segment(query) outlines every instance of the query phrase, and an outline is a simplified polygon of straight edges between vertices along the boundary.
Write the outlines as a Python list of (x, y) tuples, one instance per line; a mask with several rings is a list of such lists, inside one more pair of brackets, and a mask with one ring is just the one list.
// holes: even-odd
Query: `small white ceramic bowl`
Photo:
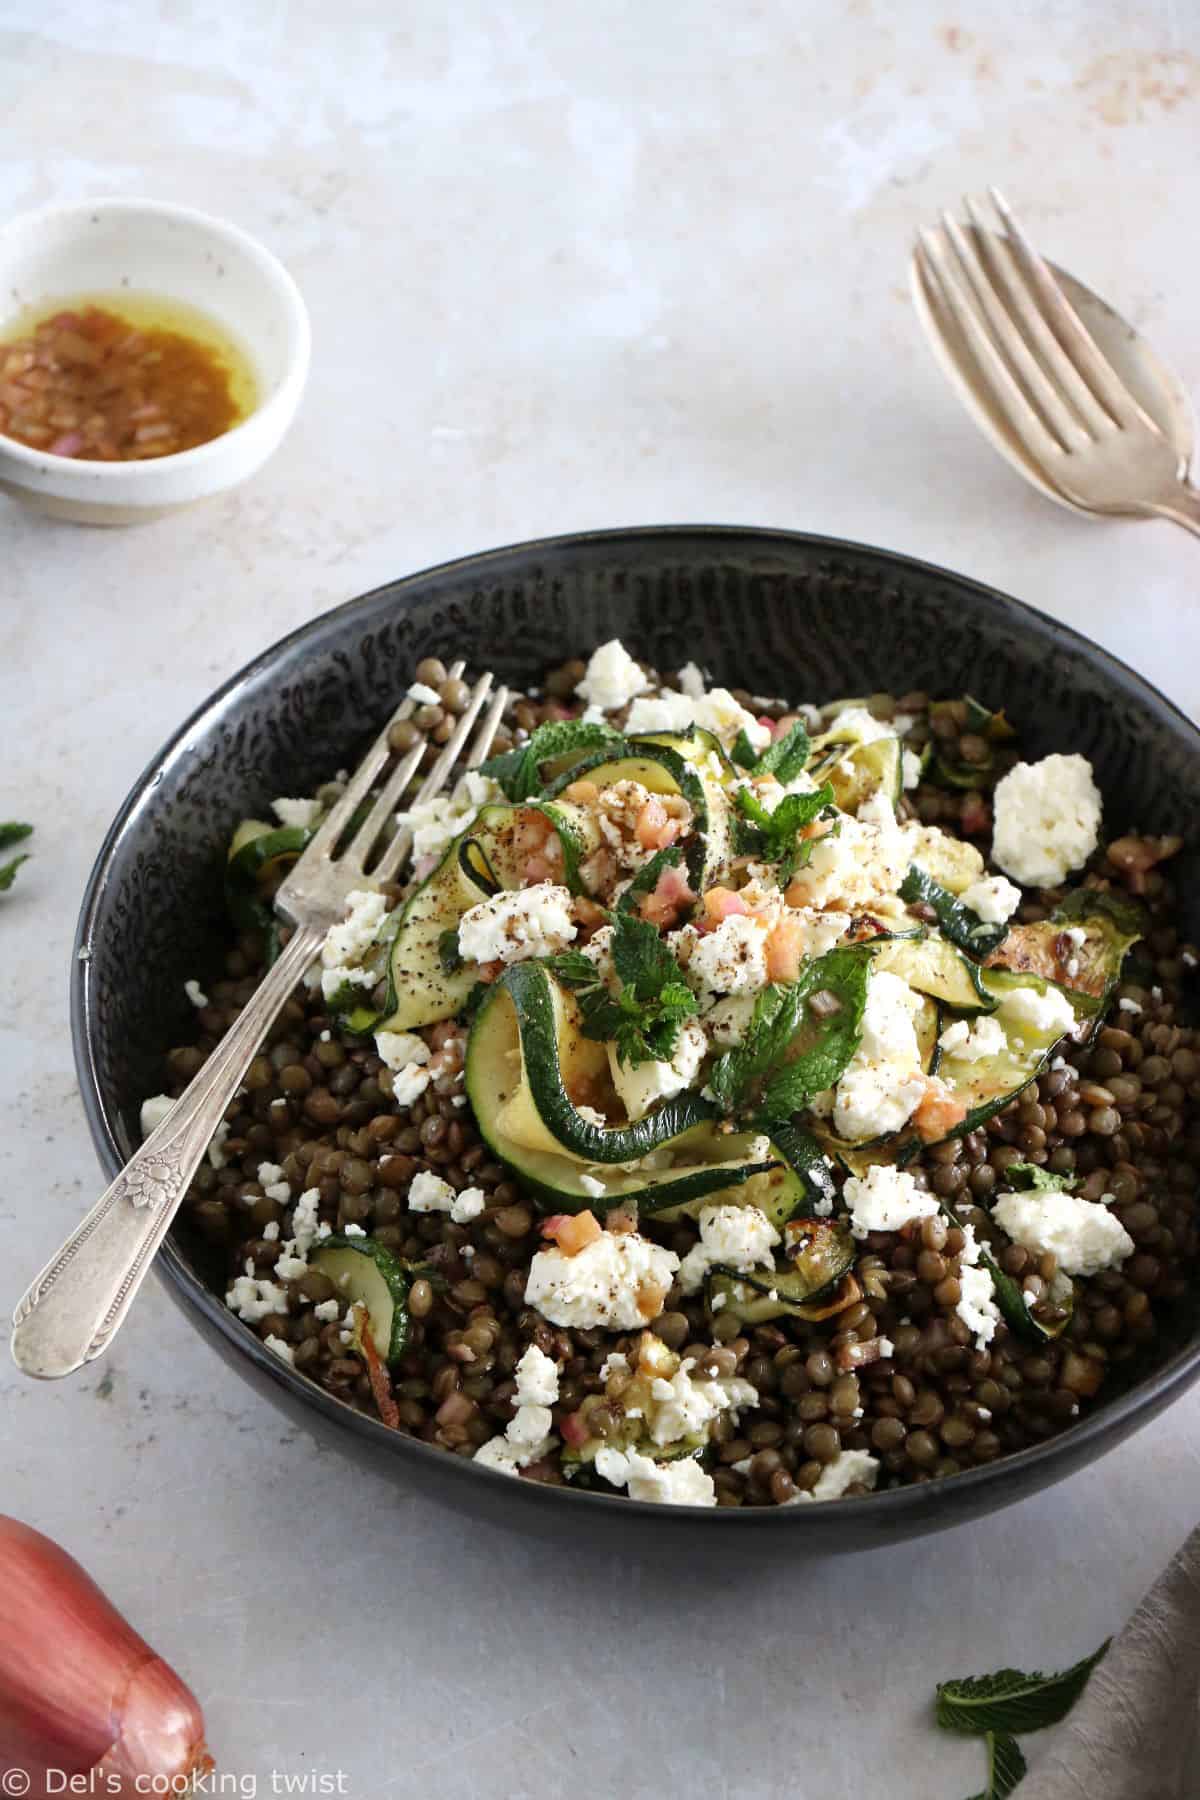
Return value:
[(93, 524), (131, 524), (153, 519), (235, 486), (256, 471), (275, 450), (296, 413), (310, 365), (310, 329), (306, 308), (294, 280), (270, 252), (235, 226), (187, 208), (150, 200), (107, 199), (26, 213), (0, 226), (0, 331), (26, 308), (91, 294), (127, 291), (173, 299), (201, 310), (221, 325), (250, 358), (260, 395), (255, 411), (228, 432), (196, 448), (145, 461), (102, 462), (52, 455), (0, 435), (0, 490), (52, 516)]

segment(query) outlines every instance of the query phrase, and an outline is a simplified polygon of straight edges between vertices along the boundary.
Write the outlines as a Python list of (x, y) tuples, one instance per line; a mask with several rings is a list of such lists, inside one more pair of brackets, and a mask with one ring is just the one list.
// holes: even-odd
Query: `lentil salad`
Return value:
[[(1064, 1430), (1156, 1331), (1155, 1312), (1183, 1292), (1197, 1240), (1193, 1206), (1200, 1054), (1179, 1013), (1181, 984), (1196, 955), (1171, 926), (1170, 840), (1124, 837), (1100, 847), (1101, 801), (1083, 757), (1023, 763), (1008, 720), (975, 704), (914, 694), (803, 708), (708, 687), (692, 667), (664, 680), (611, 644), (512, 705), (489, 768), (413, 819), (417, 864), (411, 888), (362, 896), (284, 1012), (187, 1198), (187, 1224), (229, 1258), (228, 1303), (284, 1360), (393, 1427), (523, 1478), (707, 1506), (805, 1502), (957, 1473)], [(255, 985), (271, 952), (270, 886), (338, 788), (276, 803), (277, 826), (248, 820), (232, 845), (229, 888), (240, 932), (208, 994), (191, 983), (199, 1038), (169, 1053), (170, 1088), (185, 1086)], [(394, 729), (396, 749), (446, 740), (467, 693), (433, 660), (418, 667), (413, 720)]]

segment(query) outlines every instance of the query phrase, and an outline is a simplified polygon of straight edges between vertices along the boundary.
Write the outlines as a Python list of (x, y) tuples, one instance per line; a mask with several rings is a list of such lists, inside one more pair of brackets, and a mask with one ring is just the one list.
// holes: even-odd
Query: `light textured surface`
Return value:
[[(10, 0), (0, 13), (0, 212), (96, 193), (150, 193), (227, 214), (271, 243), (299, 278), (314, 316), (314, 376), (299, 423), (274, 462), (242, 493), (136, 535), (47, 526), (0, 501), (0, 662), (6, 756), (2, 813), (37, 821), (37, 856), (2, 909), (3, 1106), (10, 1115), (0, 1225), (11, 1298), (94, 1194), (98, 1177), (75, 1097), (64, 1002), (69, 944), (83, 878), (118, 800), (174, 724), (250, 654), (320, 609), (391, 576), (469, 549), (575, 527), (685, 519), (766, 523), (843, 533), (949, 563), (1076, 622), (1200, 712), (1195, 543), (1167, 525), (1091, 524), (1028, 493), (973, 433), (918, 340), (904, 280), (911, 231), (966, 188), (1001, 181), (1049, 253), (1115, 302), (1196, 385), (1194, 166), (1200, 87), (1200, 16), (1185, 3), (895, 4), (719, 6), (707, 0), (609, 0), (590, 8), (511, 0), (196, 7), (171, 0)], [(1200, 1398), (1042, 1500), (935, 1539), (822, 1567), (696, 1569), (687, 1581), (629, 1562), (559, 1554), (445, 1516), (318, 1450), (232, 1379), (153, 1285), (106, 1365), (62, 1387), (33, 1388), (4, 1370), (5, 1506), (63, 1539), (197, 1686), (222, 1766), (248, 1776), (342, 1770), (351, 1795), (659, 1796), (667, 1788), (761, 1800), (784, 1792), (906, 1800), (978, 1787), (978, 1755), (929, 1729), (928, 1700), (936, 1678), (1004, 1664), (1071, 1662), (1115, 1627), (1193, 1524), (1200, 1466)]]

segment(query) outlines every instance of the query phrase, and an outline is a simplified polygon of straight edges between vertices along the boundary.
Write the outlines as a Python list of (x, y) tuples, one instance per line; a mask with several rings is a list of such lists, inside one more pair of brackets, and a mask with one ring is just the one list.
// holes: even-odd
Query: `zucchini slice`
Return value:
[(952, 945), (979, 958), (986, 958), (1011, 934), (1008, 923), (993, 924), (985, 921), (958, 898), (956, 894), (932, 876), (922, 867), (914, 863), (910, 867), (899, 891), (899, 897), (908, 905), (923, 904), (932, 908), (942, 932)]
[(797, 1245), (793, 1262), (783, 1269), (742, 1272), (717, 1264), (706, 1279), (706, 1302), (710, 1313), (726, 1311), (741, 1323), (754, 1326), (782, 1316), (812, 1321), (822, 1316), (854, 1264), (857, 1250), (847, 1227), (826, 1221), (803, 1221), (790, 1228), (787, 1236)]
[[(971, 1131), (1005, 1105), (1040, 1073), (1064, 1033), (1036, 1030), (1024, 1022), (1017, 1028), (1005, 1022), (1002, 1011), (998, 1016), (1004, 1032), (1004, 1046), (992, 1056), (970, 1061), (952, 1053), (943, 1053), (936, 1072), (955, 1097), (966, 1103), (967, 1113), (952, 1135), (961, 1135)], [(997, 968), (980, 971), (983, 988), (995, 1005), (1001, 1006), (1006, 996), (1019, 989), (1031, 989), (1043, 994), (1052, 985), (1036, 975)], [(1075, 1012), (1076, 1026), (1069, 1036), (1089, 1031), (1101, 1003), (1091, 996), (1062, 989)]]
[(895, 973), (913, 989), (960, 1012), (968, 1013), (994, 1010), (996, 1003), (984, 989), (980, 968), (945, 938), (931, 935), (918, 938), (890, 938), (880, 943), (873, 956), (874, 967)]
[(852, 736), (827, 733), (813, 740), (807, 772), (818, 786), (827, 781), (833, 789), (835, 803), (843, 811), (854, 813), (867, 800), (881, 792), (897, 805), (903, 794), (902, 744), (898, 736), (890, 734), (863, 741)]
[(715, 1108), (696, 1094), (682, 1093), (630, 1125), (598, 1126), (578, 1110), (572, 1095), (607, 1093), (608, 1061), (605, 1046), (583, 1036), (575, 1000), (540, 964), (530, 961), (509, 966), (484, 999), (472, 1025), (467, 1046), (466, 1085), (480, 1129), (489, 1140), (572, 1158), (583, 1165), (633, 1163), (715, 1116)]
[(691, 829), (683, 841), (691, 885), (698, 891), (714, 884), (729, 868), (734, 852), (734, 814), (726, 782), (730, 767), (716, 739), (705, 732), (629, 738), (623, 754), (616, 756), (601, 750), (577, 765), (551, 785), (546, 798), (552, 802), (575, 780), (585, 779), (603, 788), (624, 780), (637, 781), (651, 793), (679, 793), (687, 802), (693, 814)]
[[(1103, 890), (1082, 888), (1068, 895), (1048, 920), (1013, 927), (1004, 941), (987, 959), (988, 966), (1039, 975), (1070, 991), (1091, 996), (1104, 1008), (1119, 979), (1127, 950), (1144, 936), (1146, 917), (1139, 905)], [(1082, 942), (1070, 935), (1081, 931)]]
[(521, 844), (523, 815), (539, 812), (549, 821), (562, 849), (562, 881), (574, 893), (581, 892), (580, 865), (599, 841), (598, 824), (582, 809), (563, 801), (552, 804), (533, 801), (516, 805), (494, 804), (483, 808), (466, 832), (449, 846), (439, 864), (408, 900), (396, 927), (390, 955), (391, 991), (386, 1019), (364, 1013), (343, 1019), (348, 1029), (406, 1031), (455, 1016), (465, 1004), (479, 976), (475, 964), (449, 965), (442, 946), (468, 909), (502, 890), (521, 887), (527, 853)]
[(411, 1282), (410, 1273), (392, 1253), (370, 1237), (352, 1238), (336, 1235), (324, 1239), (310, 1251), (309, 1266), (328, 1277), (344, 1300), (365, 1305), (374, 1344), (382, 1360), (390, 1366), (399, 1361), (407, 1346), (409, 1331), (408, 1295)]

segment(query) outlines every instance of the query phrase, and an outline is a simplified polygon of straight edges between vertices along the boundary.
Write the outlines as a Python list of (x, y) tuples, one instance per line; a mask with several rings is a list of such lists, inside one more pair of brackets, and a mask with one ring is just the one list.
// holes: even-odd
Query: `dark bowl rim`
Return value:
[[(200, 728), (218, 718), (242, 687), (265, 671), (286, 651), (388, 594), (397, 601), (432, 580), (460, 576), (516, 558), (529, 560), (606, 544), (643, 545), (710, 538), (814, 548), (833, 556), (864, 557), (890, 565), (896, 572), (948, 580), (993, 608), (1035, 621), (1041, 634), (1066, 643), (1187, 738), (1200, 759), (1200, 728), (1153, 683), (1074, 627), (986, 583), (927, 560), (849, 539), (785, 528), (704, 523), (643, 525), (579, 531), (515, 542), (440, 562), (372, 588), (305, 621), (243, 665), (196, 707), (135, 779), (103, 839), (85, 887), (72, 952), (70, 975), (70, 1021), (75, 1064), (85, 1116), (102, 1168), (113, 1179), (124, 1163), (105, 1100), (92, 1053), (91, 939), (117, 846), (132, 828), (164, 770), (188, 748)], [(534, 1507), (619, 1508), (647, 1517), (707, 1520), (724, 1530), (779, 1530), (810, 1514), (805, 1507), (710, 1508), (665, 1506), (617, 1495), (521, 1481), (392, 1430), (330, 1394), (279, 1360), (201, 1281), (168, 1236), (155, 1261), (183, 1304), (265, 1376), (327, 1420), (402, 1459), (411, 1455), (432, 1473), (490, 1484), (495, 1495), (517, 1488)], [(1049, 1470), (1062, 1458), (1071, 1465), (1041, 1483), (1048, 1487), (1087, 1460), (1141, 1412), (1157, 1413), (1200, 1375), (1200, 1337), (1095, 1413), (1047, 1441), (955, 1475), (859, 1497), (820, 1503), (820, 1518), (850, 1526), (876, 1520), (882, 1538), (888, 1520), (943, 1496), (949, 1512), (992, 1484), (1016, 1486), (1023, 1471)]]

